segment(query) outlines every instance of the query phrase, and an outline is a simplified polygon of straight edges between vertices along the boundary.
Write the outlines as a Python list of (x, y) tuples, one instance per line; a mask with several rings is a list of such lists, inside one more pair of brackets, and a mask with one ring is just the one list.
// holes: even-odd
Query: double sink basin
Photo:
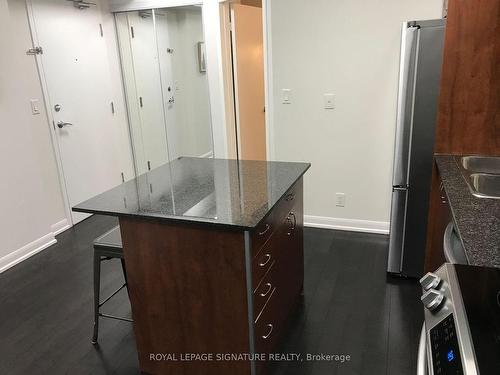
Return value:
[(468, 185), (473, 195), (480, 198), (500, 199), (500, 157), (488, 156), (462, 156), (456, 158), (457, 163), (461, 169), (462, 174)]

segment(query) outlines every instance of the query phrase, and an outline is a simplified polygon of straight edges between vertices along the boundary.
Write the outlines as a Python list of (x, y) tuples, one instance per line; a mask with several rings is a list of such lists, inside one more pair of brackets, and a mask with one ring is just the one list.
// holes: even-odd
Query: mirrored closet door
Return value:
[(129, 115), (130, 130), (137, 173), (141, 174), (164, 163), (182, 156), (213, 157), (213, 142), (210, 118), (210, 108), (204, 44), (202, 14), (201, 6), (184, 6), (180, 7), (121, 12), (115, 14), (122, 66), (124, 83)]

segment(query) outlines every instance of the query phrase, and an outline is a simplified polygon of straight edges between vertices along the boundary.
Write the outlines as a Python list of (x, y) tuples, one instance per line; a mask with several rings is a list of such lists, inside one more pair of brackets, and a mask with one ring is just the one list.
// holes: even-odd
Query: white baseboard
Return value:
[(328, 217), (305, 215), (304, 218), (304, 225), (310, 227), (350, 231), (381, 234), (389, 234), (389, 222), (370, 221), (366, 220), (349, 219)]
[(53, 236), (56, 236), (61, 233), (70, 228), (71, 226), (66, 218), (56, 223), (51, 226), (51, 230), (53, 234)]
[(50, 226), (51, 232), (22, 247), (21, 248), (10, 253), (5, 256), (0, 258), (0, 273), (1, 273), (27, 259), (54, 244), (57, 243), (55, 236), (63, 232), (71, 227), (68, 220), (66, 218)]
[(212, 158), (213, 156), (213, 151), (210, 151), (206, 153), (199, 156), (201, 158)]
[(57, 242), (52, 232), (47, 234), (11, 253), (1, 258), (0, 259), (0, 273), (1, 273), (32, 256), (52, 245)]

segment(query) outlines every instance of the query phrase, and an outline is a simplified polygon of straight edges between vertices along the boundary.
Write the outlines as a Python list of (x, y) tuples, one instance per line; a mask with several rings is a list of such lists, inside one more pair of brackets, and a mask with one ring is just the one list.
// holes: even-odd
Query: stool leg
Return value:
[(94, 251), (94, 322), (93, 333), (92, 344), (97, 344), (98, 335), (99, 319), (99, 312), (100, 290), (100, 278), (101, 260), (101, 256)]
[(127, 290), (128, 295), (129, 294), (128, 287), (128, 282), (127, 275), (126, 271), (125, 262), (123, 258), (120, 259), (121, 262), (122, 270), (126, 286)]

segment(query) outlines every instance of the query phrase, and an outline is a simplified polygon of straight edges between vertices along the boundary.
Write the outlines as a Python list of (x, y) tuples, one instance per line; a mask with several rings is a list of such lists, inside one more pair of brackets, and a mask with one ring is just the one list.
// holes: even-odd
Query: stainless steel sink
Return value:
[(500, 157), (488, 156), (465, 156), (461, 158), (461, 164), (464, 169), (473, 173), (499, 174), (500, 174)]
[(462, 174), (469, 187), (472, 194), (477, 197), (482, 198), (500, 199), (500, 157), (490, 156), (464, 156), (456, 158), (457, 163), (461, 169)]
[(470, 175), (470, 179), (473, 189), (476, 193), (473, 195), (479, 196), (496, 198), (500, 199), (500, 175), (498, 174), (494, 175), (494, 174), (475, 173)]

